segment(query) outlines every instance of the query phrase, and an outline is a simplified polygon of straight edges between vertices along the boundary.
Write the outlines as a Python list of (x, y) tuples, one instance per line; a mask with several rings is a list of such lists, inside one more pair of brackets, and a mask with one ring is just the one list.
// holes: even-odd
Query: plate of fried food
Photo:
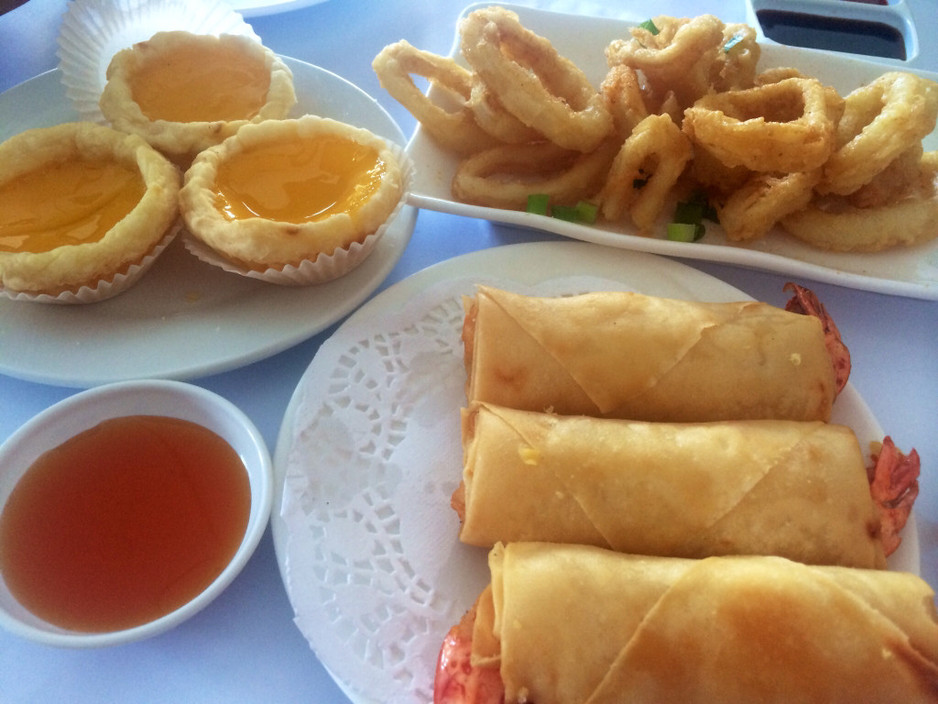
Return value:
[(402, 40), (383, 48), (372, 64), (384, 89), (420, 122), (406, 149), (417, 167), (409, 202), (418, 207), (481, 218), (616, 247), (737, 265), (894, 295), (938, 300), (938, 201), (937, 74), (908, 70), (858, 57), (760, 42), (754, 28), (705, 15), (690, 18), (654, 17), (640, 24), (517, 7), (469, 5), (459, 18), (453, 49), (447, 57), (433, 54)]
[[(76, 388), (136, 377), (187, 378), (229, 370), (273, 355), (316, 334), (359, 305), (386, 277), (411, 239), (417, 211), (406, 206), (377, 243), (373, 254), (346, 275), (320, 284), (304, 286), (276, 285), (207, 265), (176, 240), (132, 289), (94, 305), (52, 305), (15, 300), (0, 299), (0, 371), (13, 377)], [(325, 70), (291, 58), (283, 59), (291, 71), (298, 100), (290, 116), (318, 115), (368, 128), (403, 149), (405, 137), (390, 116), (358, 87)], [(66, 94), (60, 70), (53, 70), (0, 95), (0, 140), (29, 128), (73, 122), (81, 118)], [(37, 111), (22, 111), (22, 105), (39, 106)]]
[[(779, 634), (783, 623), (799, 624), (776, 643), (805, 647), (844, 628), (866, 630), (854, 640), (891, 667), (886, 683), (918, 657), (879, 657), (913, 629), (926, 641), (937, 628), (925, 608), (928, 587), (918, 578), (919, 551), (912, 507), (918, 488), (918, 454), (891, 442), (849, 380), (844, 341), (828, 340), (831, 318), (811, 291), (797, 286), (790, 301), (756, 302), (728, 284), (667, 258), (573, 241), (550, 241), (488, 249), (447, 260), (397, 283), (362, 306), (322, 345), (298, 385), (284, 415), (274, 457), (277, 488), (271, 528), (281, 573), (301, 632), (344, 692), (356, 704), (387, 702), (587, 701), (568, 687), (573, 666), (596, 684), (611, 665), (629, 629), (603, 619), (615, 613), (607, 600), (641, 615), (692, 562), (715, 568), (698, 574), (705, 603), (756, 609), (762, 603), (789, 611), (767, 631), (763, 621), (732, 644), (745, 650), (764, 644), (758, 633)], [(536, 549), (554, 569), (520, 578), (532, 587), (560, 590), (531, 593), (540, 621), (529, 621), (519, 636), (539, 651), (524, 666), (564, 687), (523, 698), (515, 685), (536, 686), (507, 661), (509, 639), (498, 636), (507, 659), (472, 660), (466, 629), (450, 632), (485, 591), (498, 545), (560, 545), (559, 552)], [(729, 702), (733, 682), (709, 672), (687, 644), (725, 632), (700, 607), (685, 612), (681, 623), (698, 634), (667, 649), (686, 657), (680, 669)], [(750, 680), (766, 687), (751, 702), (814, 684), (810, 679), (787, 688), (799, 671), (782, 651), (765, 648), (779, 660)], [(832, 666), (829, 679), (851, 692), (858, 661), (837, 645), (810, 667)], [(717, 587), (722, 565), (754, 568), (758, 574), (747, 597)], [(867, 604), (920, 599), (899, 624)], [(589, 592), (624, 560), (632, 587)], [(638, 701), (701, 701), (671, 692)], [(677, 578), (673, 598), (698, 588)], [(755, 553), (771, 557), (740, 563), (728, 556)], [(742, 338), (762, 351), (757, 363)], [(663, 589), (644, 592), (647, 576)], [(814, 621), (816, 603), (830, 610)], [(638, 641), (657, 632), (634, 629)], [(470, 694), (494, 690), (492, 700)]]

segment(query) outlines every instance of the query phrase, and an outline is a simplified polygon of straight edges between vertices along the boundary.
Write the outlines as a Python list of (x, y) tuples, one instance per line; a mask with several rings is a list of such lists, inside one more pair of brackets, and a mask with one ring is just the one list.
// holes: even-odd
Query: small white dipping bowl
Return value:
[(157, 619), (139, 626), (111, 632), (89, 633), (64, 629), (36, 617), (16, 600), (0, 574), (0, 626), (25, 638), (48, 645), (77, 648), (103, 647), (144, 639), (164, 632), (196, 614), (220, 594), (243, 568), (254, 551), (266, 528), (272, 504), (272, 471), (270, 454), (258, 430), (244, 413), (229, 401), (200, 387), (176, 381), (144, 380), (109, 384), (78, 393), (48, 408), (22, 426), (0, 448), (0, 512), (6, 504), (15, 485), (39, 456), (78, 434), (110, 418), (137, 415), (167, 416), (197, 423), (216, 433), (229, 443), (244, 463), (249, 479), (251, 503), (247, 527), (239, 547), (228, 565), (209, 586), (183, 606)]

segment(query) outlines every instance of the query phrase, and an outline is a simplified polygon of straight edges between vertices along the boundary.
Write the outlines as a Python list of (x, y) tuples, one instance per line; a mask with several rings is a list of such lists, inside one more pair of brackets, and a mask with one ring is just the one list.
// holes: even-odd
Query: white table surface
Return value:
[[(0, 631), (0, 702), (346, 702), (292, 621), (292, 610), (282, 584), (269, 529), (251, 562), (226, 592), (205, 610), (175, 630), (144, 642), (101, 650), (65, 650), (39, 646)], [(852, 382), (901, 449), (918, 448), (924, 464), (917, 507), (924, 579), (938, 586), (938, 368), (936, 357), (938, 303), (869, 293), (802, 280), (816, 291), (833, 315), (853, 355)], [(332, 0), (279, 13), (252, 15), (249, 20), (264, 42), (276, 52), (324, 67), (348, 79), (376, 98), (392, 115), (407, 136), (414, 130), (413, 118), (381, 90), (371, 68), (371, 60), (384, 45), (404, 37), (417, 47), (448, 54), (463, 0)], [(235, 371), (191, 380), (236, 402), (254, 421), (273, 451), (283, 412), (300, 377), (329, 330), (286, 351)], [(56, 38), (65, 4), (64, 0), (32, 0), (0, 17), (0, 92), (57, 65)], [(474, 220), (421, 211), (412, 240), (384, 286), (436, 262), (466, 252), (509, 243), (544, 239), (548, 236)], [(710, 11), (728, 21), (745, 21), (743, 1), (664, 1), (644, 3), (558, 1), (529, 3), (547, 9), (639, 20), (654, 14), (684, 15)], [(77, 391), (0, 376), (0, 442), (40, 410)], [(759, 299), (782, 305), (785, 277), (709, 263), (684, 262), (725, 281)]]

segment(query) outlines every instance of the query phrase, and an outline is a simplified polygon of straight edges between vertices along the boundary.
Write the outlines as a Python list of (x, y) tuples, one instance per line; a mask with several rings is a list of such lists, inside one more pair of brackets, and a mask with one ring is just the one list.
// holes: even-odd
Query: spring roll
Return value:
[(871, 496), (867, 471), (857, 438), (851, 428), (814, 421), (732, 421), (701, 423), (658, 423), (548, 414), (510, 409), (489, 404), (475, 404), (462, 412), (464, 479), (451, 500), (461, 519), (459, 539), (466, 544), (489, 547), (500, 541), (540, 541), (589, 544), (628, 553), (696, 558), (732, 554), (777, 555), (808, 563), (875, 568), (886, 567), (879, 512)]
[(938, 628), (933, 589), (913, 574), (848, 568), (810, 566), (776, 557), (716, 557), (699, 560), (631, 556), (588, 546), (562, 546), (540, 543), (498, 544), (490, 553), (491, 586), (481, 596), (471, 631), (471, 665), (477, 669), (498, 668), (507, 703), (566, 704), (628, 702), (734, 703), (796, 702), (826, 704), (865, 702), (938, 702)]
[(761, 302), (702, 303), (652, 297), (630, 292), (604, 292), (540, 299), (479, 285), (475, 298), (466, 298), (463, 337), (469, 401), (483, 401), (526, 410), (659, 421), (699, 421), (747, 419), (829, 420), (836, 389), (834, 368), (825, 344), (823, 326), (818, 317), (789, 312)]

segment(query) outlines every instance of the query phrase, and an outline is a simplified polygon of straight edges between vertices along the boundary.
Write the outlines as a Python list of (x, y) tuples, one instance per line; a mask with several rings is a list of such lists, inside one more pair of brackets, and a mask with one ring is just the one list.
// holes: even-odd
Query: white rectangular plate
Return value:
[[(577, 224), (518, 211), (474, 206), (452, 201), (450, 186), (459, 158), (439, 148), (419, 126), (406, 147), (417, 168), (409, 203), (422, 208), (541, 230), (572, 238), (615, 247), (691, 259), (719, 262), (880, 293), (926, 299), (938, 300), (938, 240), (919, 246), (896, 248), (879, 253), (832, 253), (813, 248), (776, 229), (760, 240), (746, 244), (730, 243), (719, 227), (709, 223), (707, 235), (697, 243), (670, 242), (662, 237), (642, 237), (622, 226)], [(514, 6), (506, 6), (518, 13), (524, 26), (551, 40), (559, 52), (577, 64), (597, 86), (608, 70), (603, 50), (611, 40), (626, 36), (632, 23), (613, 19), (570, 15)], [(843, 95), (896, 67), (843, 55), (764, 43), (759, 69), (790, 65), (835, 87)], [(938, 136), (934, 132), (924, 140), (926, 150), (938, 150)], [(457, 35), (450, 55), (463, 64)], [(938, 73), (914, 71), (933, 80), (938, 80)], [(464, 15), (478, 6), (469, 6)]]

